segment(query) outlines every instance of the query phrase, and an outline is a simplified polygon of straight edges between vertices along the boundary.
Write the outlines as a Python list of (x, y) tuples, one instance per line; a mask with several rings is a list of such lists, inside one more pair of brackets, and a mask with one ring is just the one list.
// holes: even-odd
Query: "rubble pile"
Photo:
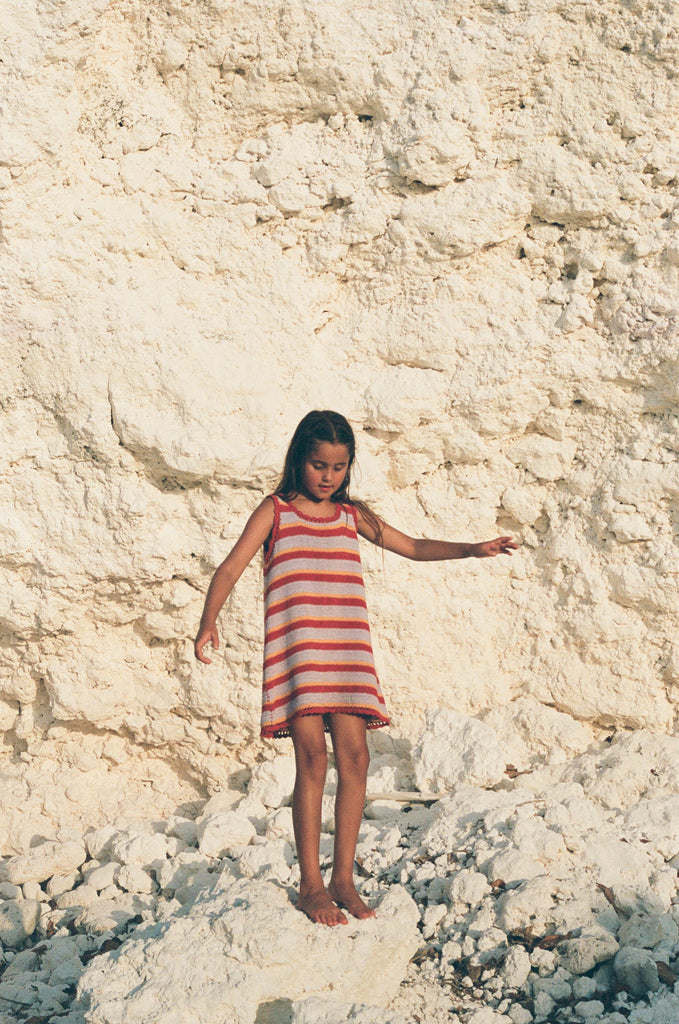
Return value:
[[(362, 895), (377, 908), (377, 918), (334, 928), (313, 925), (293, 906), (298, 878), (290, 803), (294, 774), (293, 758), (282, 754), (255, 767), (245, 791), (225, 790), (209, 799), (195, 819), (178, 815), (155, 821), (123, 821), (77, 833), (72, 828), (0, 863), (0, 936), (3, 964), (0, 980), (0, 1021), (44, 1020), (62, 1024), (143, 1024), (152, 1008), (157, 1024), (288, 1022), (397, 1024), (412, 1020), (466, 1024), (628, 1024), (672, 1024), (679, 1014), (679, 828), (679, 739), (637, 731), (597, 740), (583, 752), (549, 765), (534, 758), (529, 767), (506, 766), (501, 778), (483, 785), (462, 783), (445, 793), (418, 792), (414, 780), (427, 773), (438, 751), (420, 741), (409, 760), (391, 752), (373, 756), (368, 801), (357, 850), (357, 881)], [(333, 771), (325, 795), (321, 856), (326, 867), (332, 856)], [(447, 748), (451, 772), (469, 756), (462, 746)], [(441, 713), (428, 715), (428, 736), (444, 733)], [(468, 721), (470, 736), (483, 723)]]

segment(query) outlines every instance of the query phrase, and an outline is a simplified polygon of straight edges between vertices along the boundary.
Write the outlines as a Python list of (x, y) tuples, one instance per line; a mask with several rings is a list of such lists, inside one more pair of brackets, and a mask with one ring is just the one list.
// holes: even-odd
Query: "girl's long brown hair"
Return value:
[(355, 457), (355, 437), (349, 422), (340, 414), (329, 410), (309, 412), (299, 423), (294, 433), (287, 451), (282, 476), (275, 493), (288, 502), (303, 491), (304, 466), (313, 452), (321, 443), (340, 444), (346, 446), (349, 456), (349, 464), (342, 484), (330, 497), (336, 503), (348, 504), (358, 509), (374, 532), (376, 543), (381, 546), (383, 526), (381, 521), (365, 502), (352, 498), (349, 493), (351, 470)]

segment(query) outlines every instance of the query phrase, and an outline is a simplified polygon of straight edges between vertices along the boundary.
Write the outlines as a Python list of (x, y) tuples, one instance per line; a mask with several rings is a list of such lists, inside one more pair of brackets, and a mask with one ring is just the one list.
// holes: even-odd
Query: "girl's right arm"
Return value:
[(240, 537), (228, 555), (216, 570), (209, 586), (201, 619), (199, 630), (194, 643), (194, 652), (197, 659), (206, 664), (211, 664), (211, 660), (204, 655), (203, 649), (209, 641), (215, 651), (219, 648), (219, 638), (216, 623), (217, 617), (222, 607), (245, 568), (265, 542), (272, 530), (274, 522), (274, 504), (272, 499), (267, 497), (251, 515)]

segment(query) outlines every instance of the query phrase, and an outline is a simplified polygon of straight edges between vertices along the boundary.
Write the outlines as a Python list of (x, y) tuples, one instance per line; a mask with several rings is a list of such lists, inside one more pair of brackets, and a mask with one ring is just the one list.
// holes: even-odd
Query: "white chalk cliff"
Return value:
[[(392, 766), (377, 771), (373, 793), (416, 787), (443, 794), (466, 784), (494, 791), (515, 785), (504, 771), (560, 770), (569, 786), (584, 784), (573, 765), (617, 732), (673, 743), (679, 699), (679, 335), (679, 12), (674, 0), (476, 0), (230, 2), (221, 0), (3, 0), (0, 16), (0, 278), (2, 318), (0, 489), (0, 737), (0, 858), (24, 857), (43, 844), (49, 875), (0, 879), (14, 962), (45, 932), (49, 879), (71, 877), (71, 894), (98, 865), (128, 865), (120, 853), (86, 850), (85, 829), (145, 820), (195, 820), (211, 793), (245, 790), (252, 766), (288, 746), (259, 743), (262, 615), (260, 565), (250, 565), (221, 616), (222, 647), (209, 668), (193, 661), (192, 643), (207, 583), (252, 510), (275, 483), (294, 424), (311, 408), (338, 408), (357, 428), (358, 466), (353, 489), (391, 523), (415, 535), (476, 540), (511, 531), (522, 544), (513, 559), (413, 565), (363, 545), (375, 655), (394, 725), (373, 746)], [(171, 885), (127, 877), (105, 883), (130, 896), (128, 923)], [(301, 989), (287, 995), (297, 1024), (322, 1020)], [(662, 778), (666, 808), (648, 813), (675, 821), (676, 782)], [(267, 815), (254, 809), (249, 849), (265, 844)], [(186, 846), (134, 862), (142, 870), (195, 848), (195, 835)], [(664, 865), (678, 854), (668, 829), (652, 848)], [(70, 914), (68, 941), (100, 932)], [(642, 756), (622, 739), (620, 779)], [(658, 913), (675, 904), (663, 888)], [(284, 798), (265, 805), (282, 814)]]

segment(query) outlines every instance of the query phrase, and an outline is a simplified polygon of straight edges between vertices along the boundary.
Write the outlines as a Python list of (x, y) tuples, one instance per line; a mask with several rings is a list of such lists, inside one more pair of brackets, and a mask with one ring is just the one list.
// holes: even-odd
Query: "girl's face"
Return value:
[(303, 485), (306, 496), (317, 502), (327, 500), (342, 486), (348, 470), (350, 459), (347, 445), (324, 442), (313, 449), (304, 465), (303, 480)]

